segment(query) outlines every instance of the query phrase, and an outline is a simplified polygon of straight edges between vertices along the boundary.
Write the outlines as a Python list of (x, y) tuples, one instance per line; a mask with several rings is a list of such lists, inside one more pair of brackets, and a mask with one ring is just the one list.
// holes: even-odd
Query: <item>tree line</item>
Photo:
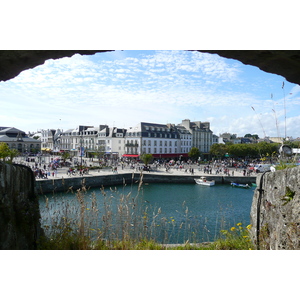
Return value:
[[(282, 144), (280, 143), (276, 143), (258, 142), (260, 143), (244, 144), (235, 144), (231, 143), (221, 144), (214, 144), (211, 146), (210, 153), (213, 156), (220, 159), (228, 156), (236, 158), (250, 158), (277, 157), (279, 153), (279, 149)], [(284, 142), (293, 148), (300, 148), (300, 142)]]

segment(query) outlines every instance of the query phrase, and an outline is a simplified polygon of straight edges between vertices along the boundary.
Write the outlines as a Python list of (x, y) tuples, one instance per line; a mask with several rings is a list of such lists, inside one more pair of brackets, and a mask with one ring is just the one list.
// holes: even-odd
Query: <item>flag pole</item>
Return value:
[(284, 98), (284, 106), (285, 120), (285, 141), (286, 139), (286, 102), (285, 97), (284, 84), (284, 80), (282, 86)]

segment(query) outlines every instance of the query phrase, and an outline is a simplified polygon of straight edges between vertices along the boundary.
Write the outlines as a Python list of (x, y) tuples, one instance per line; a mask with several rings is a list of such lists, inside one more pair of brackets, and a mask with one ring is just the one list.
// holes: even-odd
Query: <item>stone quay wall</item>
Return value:
[(259, 174), (257, 177), (257, 187), (254, 194), (251, 210), (251, 225), (252, 223), (251, 236), (253, 241), (256, 245), (257, 249), (262, 249), (283, 250), (300, 249), (300, 166), (297, 167), (278, 171), (271, 173)]
[[(193, 184), (195, 183), (194, 179), (200, 176), (184, 175), (183, 176), (177, 175), (158, 174), (140, 173), (124, 173), (122, 174), (100, 175), (77, 177), (58, 178), (37, 180), (36, 183), (36, 190), (37, 194), (42, 194), (56, 192), (64, 192), (70, 189), (76, 190), (82, 187), (83, 185), (87, 188), (95, 188), (105, 186), (114, 186), (118, 185), (138, 183), (142, 177), (143, 183), (189, 183)], [(206, 175), (207, 180), (215, 180), (216, 184), (229, 184), (232, 182), (250, 184), (255, 183), (256, 177), (220, 176)]]
[(37, 242), (40, 236), (44, 234), (40, 226), (40, 215), (38, 198), (35, 192), (35, 181), (33, 173), (30, 168), (22, 165), (13, 165), (0, 162), (0, 246), (0, 250), (31, 250), (37, 248)]

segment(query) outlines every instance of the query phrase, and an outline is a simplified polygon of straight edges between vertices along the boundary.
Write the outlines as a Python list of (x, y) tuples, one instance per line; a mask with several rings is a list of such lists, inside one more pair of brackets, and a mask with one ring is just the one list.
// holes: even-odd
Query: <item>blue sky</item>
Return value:
[(0, 114), (1, 126), (13, 126), (25, 131), (35, 131), (39, 129), (60, 128), (64, 130), (75, 128), (79, 125), (96, 125), (103, 124), (127, 128), (140, 122), (167, 123), (179, 124), (184, 118), (194, 121), (210, 121), (212, 131), (218, 135), (225, 132), (235, 133), (240, 137), (248, 133), (269, 136), (285, 135), (284, 95), (286, 106), (286, 125), (287, 136), (300, 137), (300, 86), (288, 82), (281, 76), (264, 72), (255, 67), (245, 65), (238, 61), (214, 55), (192, 51), (172, 50), (150, 51), (140, 50), (132, 51), (126, 50), (98, 54), (90, 56), (73, 55), (73, 57), (46, 61), (43, 65), (24, 71), (15, 78), (5, 82), (0, 82)]

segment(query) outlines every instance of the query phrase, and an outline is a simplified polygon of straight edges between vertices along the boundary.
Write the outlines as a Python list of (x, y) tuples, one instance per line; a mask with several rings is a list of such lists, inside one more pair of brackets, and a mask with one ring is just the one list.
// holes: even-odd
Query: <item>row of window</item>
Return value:
[(159, 127), (149, 126), (145, 126), (146, 130), (150, 130), (155, 131), (153, 130), (161, 131), (165, 131), (170, 132), (170, 128)]
[[(159, 141), (153, 140), (155, 141), (147, 140), (143, 140), (143, 146), (152, 146), (152, 142), (153, 142), (153, 146), (158, 146), (158, 142), (159, 142), (159, 146), (163, 146), (163, 143), (165, 147), (169, 145), (171, 148), (173, 145), (173, 141)], [(130, 140), (132, 141), (128, 141), (126, 145), (129, 146), (138, 146), (138, 145), (137, 141), (136, 141)], [(191, 146), (191, 141), (183, 141), (181, 142), (182, 146)], [(177, 141), (174, 141), (174, 146), (177, 147)]]
[[(172, 134), (153, 133), (149, 132), (148, 133), (147, 137), (153, 137), (168, 138), (172, 138), (172, 135)], [(141, 133), (139, 132), (128, 132), (126, 136), (129, 137), (141, 137)], [(174, 136), (173, 134), (173, 138), (178, 138), (178, 136), (176, 133)]]
[[(169, 152), (168, 153), (168, 148), (154, 148), (152, 152), (151, 149), (152, 148), (143, 148), (143, 153), (154, 154), (160, 153), (161, 154), (166, 153), (164, 154), (171, 153), (177, 153), (177, 149), (174, 149), (172, 152), (172, 148), (169, 148)], [(130, 149), (129, 153), (132, 154), (137, 154), (137, 153), (136, 149), (130, 148)], [(148, 149), (148, 153), (147, 151)]]
[[(143, 142), (143, 146), (146, 146), (147, 145), (147, 141), (145, 139)], [(152, 141), (150, 140), (148, 140), (148, 146), (151, 146), (152, 145)], [(154, 140), (153, 143), (154, 146), (157, 146), (157, 143), (158, 141)], [(159, 145), (159, 146), (163, 146), (163, 141), (159, 141)], [(168, 146), (168, 141), (164, 141), (164, 146)], [(169, 141), (169, 145), (171, 148), (173, 144), (172, 141)], [(176, 148), (177, 144), (177, 141), (174, 141), (174, 145)]]
[(10, 148), (13, 149), (18, 149), (16, 150), (22, 151), (24, 149), (32, 150), (35, 149), (39, 150), (41, 147), (41, 145), (39, 144), (25, 144), (27, 143), (23, 144), (19, 143), (18, 144), (12, 143), (7, 143)]

